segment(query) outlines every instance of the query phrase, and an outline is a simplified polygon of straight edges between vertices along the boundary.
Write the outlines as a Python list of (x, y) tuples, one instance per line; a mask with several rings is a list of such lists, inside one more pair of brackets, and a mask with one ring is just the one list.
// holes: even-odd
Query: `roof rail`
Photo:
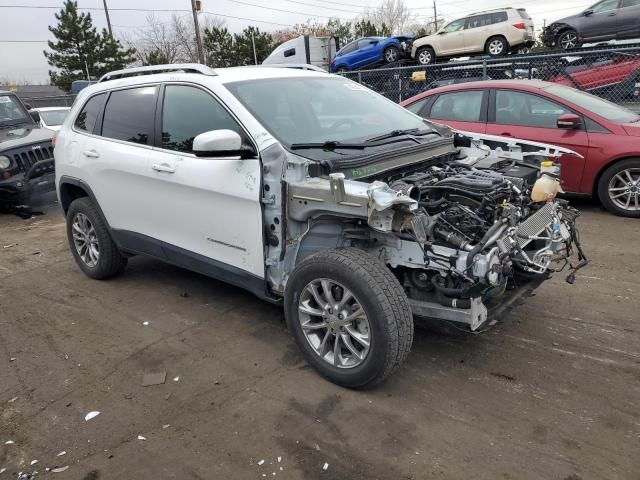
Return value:
[(310, 64), (296, 63), (276, 63), (272, 64), (262, 64), (258, 67), (272, 68), (270, 67), (279, 68), (287, 68), (305, 70), (320, 72), (324, 73), (328, 73), (328, 71), (318, 66)]
[(106, 81), (129, 77), (158, 73), (174, 72), (193, 73), (198, 73), (206, 75), (215, 76), (216, 74), (215, 70), (205, 65), (194, 63), (186, 63), (184, 64), (172, 64), (156, 65), (128, 68), (107, 73), (98, 80), (99, 83)]

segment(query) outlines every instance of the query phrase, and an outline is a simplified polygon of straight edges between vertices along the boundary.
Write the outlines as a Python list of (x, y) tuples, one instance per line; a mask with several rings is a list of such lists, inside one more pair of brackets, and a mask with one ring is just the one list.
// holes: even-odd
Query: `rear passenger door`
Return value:
[(261, 170), (258, 158), (240, 159), (236, 157), (210, 158), (196, 157), (193, 153), (193, 139), (201, 133), (219, 129), (229, 129), (237, 132), (250, 144), (249, 136), (221, 102), (207, 90), (192, 84), (164, 84), (158, 109), (156, 129), (160, 134), (147, 162), (144, 181), (149, 185), (146, 201), (151, 205), (146, 214), (152, 237), (161, 241), (165, 255), (169, 260), (181, 265), (191, 260), (216, 266), (229, 265), (251, 273), (260, 278), (264, 277), (264, 258), (262, 237), (261, 188)]
[(111, 91), (106, 99), (104, 109), (95, 122), (94, 135), (87, 137), (82, 150), (82, 160), (85, 164), (83, 170), (87, 174), (89, 183), (111, 227), (116, 230), (136, 232), (148, 235), (153, 234), (153, 228), (148, 219), (148, 212), (153, 209), (150, 186), (144, 179), (147, 171), (149, 154), (154, 142), (154, 121), (159, 85), (146, 85)]
[(473, 89), (443, 93), (439, 94), (427, 109), (423, 111), (428, 119), (440, 123), (442, 123), (458, 130), (480, 133), (484, 133), (486, 128), (487, 92), (481, 89)]
[(475, 53), (484, 51), (486, 41), (492, 34), (492, 18), (491, 14), (483, 14), (468, 17), (465, 26), (464, 34), (465, 40), (465, 53)]

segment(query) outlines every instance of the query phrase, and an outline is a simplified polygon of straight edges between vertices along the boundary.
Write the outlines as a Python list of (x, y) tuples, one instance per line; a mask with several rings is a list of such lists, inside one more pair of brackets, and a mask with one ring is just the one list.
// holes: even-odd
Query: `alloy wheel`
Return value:
[(491, 41), (489, 45), (489, 53), (492, 55), (499, 55), (503, 52), (504, 48), (504, 43), (500, 40), (496, 39), (492, 41)]
[(620, 171), (613, 176), (609, 182), (608, 187), (608, 192), (610, 200), (619, 208), (629, 211), (640, 211), (640, 168), (629, 168)]
[(352, 368), (358, 366), (366, 359), (371, 343), (371, 333), (368, 318), (362, 306), (352, 292), (339, 283), (328, 279), (318, 279), (307, 284), (302, 291), (298, 302), (299, 320), (304, 336), (315, 353), (326, 362), (338, 368)]
[(421, 64), (426, 65), (432, 62), (432, 56), (430, 51), (426, 50), (423, 51), (418, 54), (418, 60)]
[(78, 213), (73, 217), (72, 228), (72, 232), (74, 244), (79, 257), (87, 266), (92, 268), (96, 266), (99, 260), (99, 245), (97, 235), (94, 226), (86, 215), (82, 213)]
[(397, 60), (398, 54), (397, 50), (394, 48), (388, 48), (385, 52), (385, 60), (389, 63), (393, 62)]
[(563, 50), (564, 49), (569, 49), (576, 48), (578, 43), (578, 39), (577, 34), (573, 33), (574, 32), (570, 32), (563, 35), (560, 40), (560, 44)]

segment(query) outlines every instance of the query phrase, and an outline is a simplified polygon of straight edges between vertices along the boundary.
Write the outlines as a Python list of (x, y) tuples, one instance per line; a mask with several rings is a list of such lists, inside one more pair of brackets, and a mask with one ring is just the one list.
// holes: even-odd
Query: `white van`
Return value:
[(287, 41), (280, 45), (263, 61), (263, 65), (286, 64), (310, 64), (328, 70), (331, 60), (339, 49), (339, 39), (336, 37), (313, 37), (308, 35), (304, 35)]

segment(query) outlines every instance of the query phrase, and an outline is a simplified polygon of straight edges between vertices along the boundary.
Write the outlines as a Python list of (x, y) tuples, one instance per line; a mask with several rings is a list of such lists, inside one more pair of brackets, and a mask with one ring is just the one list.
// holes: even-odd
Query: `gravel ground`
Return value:
[[(133, 258), (124, 276), (105, 282), (91, 281), (79, 271), (67, 249), (63, 220), (57, 208), (30, 220), (0, 215), (0, 472), (0, 478), (16, 478), (19, 471), (40, 471), (38, 478), (88, 479), (257, 479), (271, 477), (290, 479), (566, 479), (640, 479), (640, 295), (638, 291), (640, 221), (613, 217), (592, 203), (583, 203), (582, 238), (592, 262), (572, 287), (559, 274), (490, 331), (477, 336), (438, 330), (418, 330), (408, 363), (388, 382), (372, 391), (348, 391), (325, 381), (307, 367), (284, 326), (281, 309), (263, 303), (240, 289), (146, 258)], [(142, 387), (144, 374), (166, 372), (166, 384)], [(45, 472), (45, 468), (69, 466), (64, 473)], [(98, 417), (84, 421), (89, 411), (100, 411)]]

